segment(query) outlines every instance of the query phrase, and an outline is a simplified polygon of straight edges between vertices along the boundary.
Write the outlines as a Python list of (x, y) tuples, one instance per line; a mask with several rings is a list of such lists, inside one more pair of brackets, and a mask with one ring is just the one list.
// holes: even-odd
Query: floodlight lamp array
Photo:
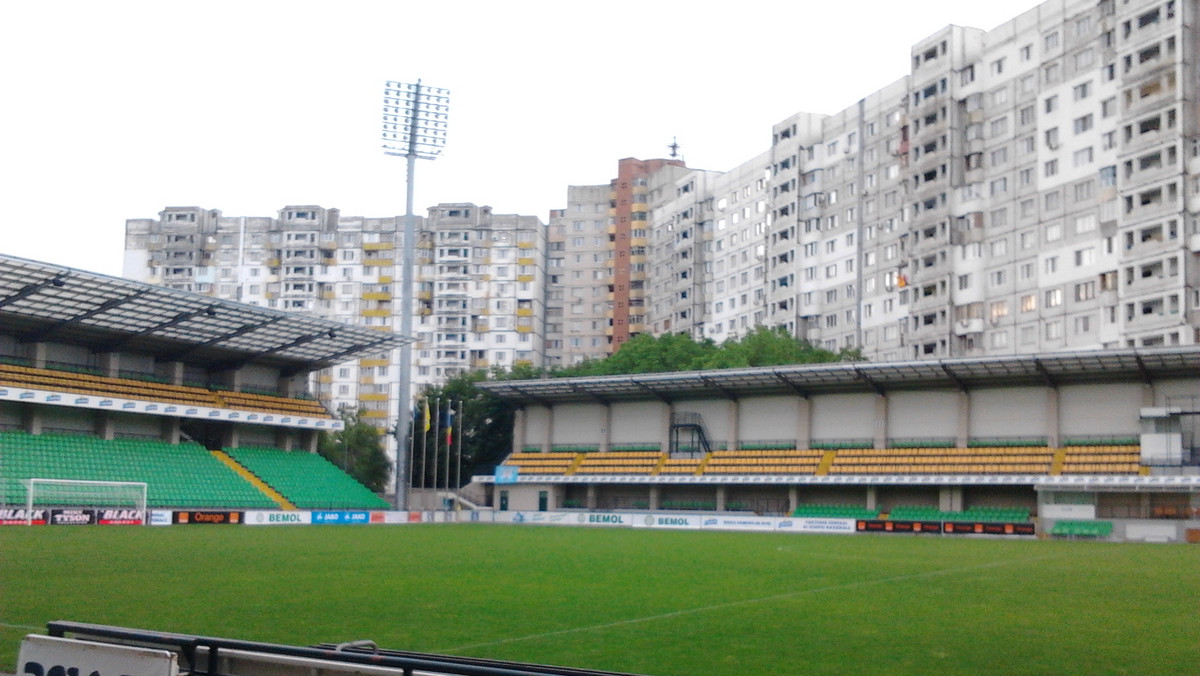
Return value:
[(446, 143), (447, 124), (449, 108), (449, 90), (421, 85), (419, 81), (415, 84), (388, 81), (385, 85), (382, 138), (384, 151), (386, 155), (405, 156), (414, 155), (421, 158), (432, 159), (440, 155)]

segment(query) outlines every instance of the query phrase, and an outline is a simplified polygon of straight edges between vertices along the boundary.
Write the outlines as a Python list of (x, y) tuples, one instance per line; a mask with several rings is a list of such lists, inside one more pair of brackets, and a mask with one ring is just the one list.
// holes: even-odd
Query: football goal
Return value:
[(55, 510), (80, 512), (84, 510), (95, 510), (93, 523), (112, 523), (129, 525), (146, 523), (147, 484), (143, 482), (128, 482), (32, 478), (23, 482), (26, 487), (26, 514), (30, 524), (36, 510)]

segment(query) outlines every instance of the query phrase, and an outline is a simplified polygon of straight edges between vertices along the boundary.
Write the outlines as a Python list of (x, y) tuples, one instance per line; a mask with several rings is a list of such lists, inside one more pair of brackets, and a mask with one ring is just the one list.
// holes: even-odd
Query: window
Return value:
[(1116, 100), (1114, 96), (1105, 100), (1101, 104), (1101, 114), (1102, 118), (1106, 118), (1110, 117), (1116, 113)]
[(1061, 306), (1063, 299), (1062, 288), (1047, 289), (1044, 294), (1045, 302), (1045, 307), (1049, 308)]
[(1031, 103), (1031, 105), (1024, 107), (1019, 110), (1019, 124), (1023, 126), (1029, 125), (1035, 123), (1035, 107)]
[(1086, 166), (1088, 164), (1092, 163), (1094, 156), (1092, 147), (1087, 147), (1074, 152), (1073, 157), (1073, 165), (1076, 167)]
[(1076, 251), (1074, 255), (1076, 267), (1077, 266), (1089, 265), (1095, 262), (1095, 247), (1088, 247)]
[(1055, 176), (1058, 172), (1058, 159), (1052, 159), (1045, 162), (1043, 166), (1044, 172), (1044, 176), (1049, 177)]
[(1053, 96), (1047, 97), (1044, 102), (1044, 112), (1051, 113), (1058, 109), (1058, 96), (1053, 94)]
[(1045, 143), (1048, 148), (1052, 150), (1057, 149), (1059, 142), (1059, 134), (1057, 128), (1050, 128), (1044, 132)]
[(1091, 94), (1091, 82), (1089, 81), (1075, 86), (1073, 89), (1073, 97), (1075, 101), (1085, 99)]
[(1074, 120), (1074, 133), (1077, 134), (1083, 133), (1089, 130), (1093, 127), (1093, 114), (1087, 114)]
[(1022, 295), (1020, 299), (1020, 308), (1022, 313), (1032, 312), (1037, 310), (1036, 296), (1033, 294)]
[(1062, 225), (1056, 223), (1045, 226), (1045, 242), (1052, 242), (1062, 239)]
[(1058, 266), (1057, 267), (1058, 260), (1058, 256), (1050, 256), (1044, 259), (1044, 269), (1047, 274), (1052, 274), (1057, 272)]
[(1058, 47), (1060, 43), (1060, 37), (1058, 32), (1056, 31), (1047, 34), (1044, 38), (1044, 50), (1049, 51)]
[(1075, 301), (1081, 302), (1091, 300), (1096, 297), (1096, 283), (1092, 281), (1076, 284), (1074, 289)]
[(991, 67), (991, 71), (993, 75), (998, 75), (1004, 72), (1004, 65), (1005, 60), (1003, 57), (992, 62)]

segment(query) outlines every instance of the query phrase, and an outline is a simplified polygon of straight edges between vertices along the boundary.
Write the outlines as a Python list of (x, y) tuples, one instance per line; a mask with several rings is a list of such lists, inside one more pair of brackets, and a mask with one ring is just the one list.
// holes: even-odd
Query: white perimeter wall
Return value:
[(1118, 435), (1136, 437), (1139, 432), (1139, 415), (1143, 394), (1143, 386), (1139, 384), (1122, 384), (1064, 386), (1060, 388), (1059, 423), (1062, 438), (1102, 435)]
[(877, 395), (870, 393), (820, 395), (812, 397), (812, 440), (825, 440), (871, 438), (875, 437), (876, 403)]
[(1045, 436), (1047, 432), (1048, 389), (1044, 387), (1023, 387), (1019, 388), (985, 389), (971, 391), (969, 434), (973, 437), (1012, 437)]
[(897, 391), (888, 394), (888, 424), (887, 437), (894, 438), (956, 437), (957, 431), (960, 394), (956, 391)]
[[(657, 401), (646, 401), (642, 402), (612, 403), (611, 444), (661, 443), (665, 438), (667, 432), (665, 420), (665, 404)], [(603, 415), (603, 406), (596, 405), (598, 415)]]
[(604, 407), (599, 404), (561, 404), (554, 406), (554, 426), (552, 440), (552, 445), (579, 444), (600, 445), (602, 438)]

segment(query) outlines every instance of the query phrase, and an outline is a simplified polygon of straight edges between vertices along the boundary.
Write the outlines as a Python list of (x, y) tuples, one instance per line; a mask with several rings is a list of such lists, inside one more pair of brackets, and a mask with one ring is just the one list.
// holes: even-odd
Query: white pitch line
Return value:
[(12, 624), (0, 622), (0, 628), (21, 629), (36, 631), (41, 631), (45, 630), (45, 626), (32, 626), (26, 625)]
[(655, 621), (740, 606), (776, 601), (808, 595), (913, 580), (1010, 565), (1036, 562), (1061, 557), (1056, 555), (1023, 559), (992, 562), (956, 568), (917, 573), (873, 580), (867, 580), (801, 590), (759, 598), (733, 601), (637, 618), (633, 618), (595, 625), (563, 629), (547, 632), (459, 646), (441, 650), (444, 654), (450, 654), (460, 651), (582, 632), (600, 630)]

